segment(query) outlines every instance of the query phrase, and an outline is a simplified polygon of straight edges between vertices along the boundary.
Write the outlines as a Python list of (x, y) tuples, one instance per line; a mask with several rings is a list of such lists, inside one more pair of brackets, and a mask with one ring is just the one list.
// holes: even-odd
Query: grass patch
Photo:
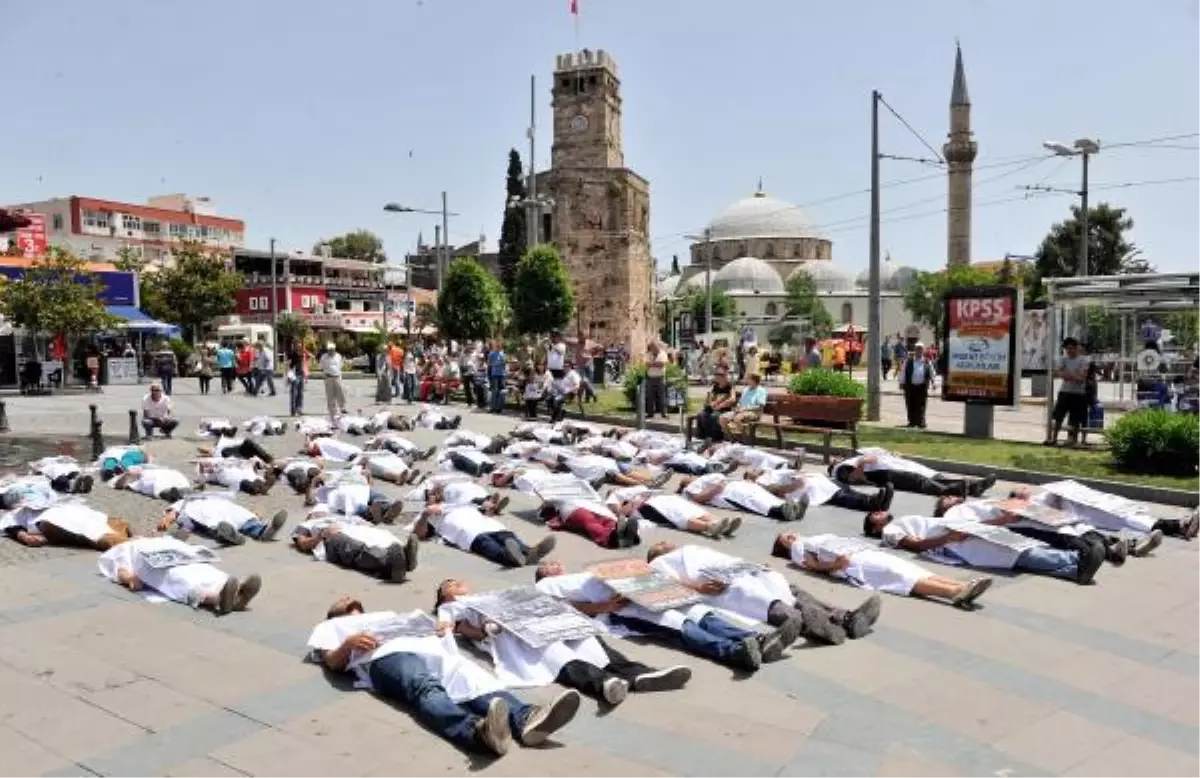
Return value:
[[(902, 454), (910, 454), (945, 460), (992, 465), (1061, 475), (1066, 478), (1086, 477), (1196, 492), (1200, 488), (1200, 476), (1183, 477), (1123, 472), (1117, 469), (1108, 450), (1048, 448), (1039, 444), (1004, 440), (966, 438), (960, 435), (893, 428), (862, 424), (859, 429), (860, 446), (878, 446)], [(632, 421), (634, 414), (619, 388), (598, 391), (598, 403), (585, 405), (588, 415), (608, 415), (628, 417)], [(819, 437), (814, 435), (797, 436), (785, 435), (786, 442), (805, 444), (819, 443)], [(765, 443), (765, 434), (760, 432), (759, 440)]]

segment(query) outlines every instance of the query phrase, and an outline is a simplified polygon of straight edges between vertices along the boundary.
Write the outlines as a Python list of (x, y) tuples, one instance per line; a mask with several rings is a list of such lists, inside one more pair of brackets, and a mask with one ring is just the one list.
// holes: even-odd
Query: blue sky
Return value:
[[(139, 202), (156, 193), (181, 192), (212, 197), (219, 212), (246, 220), (249, 246), (309, 247), (318, 238), (361, 226), (380, 233), (394, 258), (433, 233), (434, 217), (384, 214), (380, 206), (389, 199), (432, 210), (448, 189), (455, 241), (498, 237), (507, 151), (526, 147), (529, 75), (539, 76), (539, 167), (549, 163), (549, 79), (556, 53), (602, 47), (617, 59), (623, 83), (625, 162), (651, 181), (652, 250), (664, 268), (716, 211), (753, 191), (760, 175), (769, 194), (796, 203), (834, 240), (834, 261), (855, 274), (867, 264), (870, 92), (874, 87), (936, 149), (945, 141), (955, 37), (963, 46), (980, 155), (975, 180), (974, 256), (981, 259), (1031, 253), (1052, 223), (1066, 216), (1070, 195), (1023, 199), (1019, 185), (1078, 186), (1078, 161), (1038, 160), (1041, 140), (1093, 136), (1108, 144), (1184, 135), (1159, 147), (1129, 146), (1104, 150), (1092, 163), (1093, 198), (1127, 207), (1136, 223), (1133, 239), (1162, 271), (1197, 268), (1197, 182), (1100, 189), (1108, 185), (1197, 177), (1198, 154), (1198, 0), (1155, 0), (1146, 4), (1100, 0), (907, 0), (900, 2), (765, 0), (582, 0), (578, 36), (565, 0), (210, 0), (206, 3), (43, 0), (0, 4), (0, 36), (8, 87), (0, 203), (76, 194)], [(932, 269), (945, 262), (945, 180), (934, 167), (910, 162), (884, 161), (883, 180), (926, 179), (884, 189), (882, 246), (899, 262)], [(884, 113), (881, 148), (886, 154), (928, 156), (920, 142)]]

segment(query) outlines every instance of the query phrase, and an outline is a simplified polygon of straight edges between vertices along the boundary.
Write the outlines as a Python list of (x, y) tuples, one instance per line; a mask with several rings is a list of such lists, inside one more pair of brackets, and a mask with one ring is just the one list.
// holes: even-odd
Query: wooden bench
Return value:
[(774, 394), (769, 396), (761, 418), (756, 424), (749, 425), (748, 438), (751, 445), (757, 444), (757, 431), (760, 426), (774, 429), (777, 448), (784, 449), (783, 432), (820, 434), (823, 440), (823, 460), (826, 465), (830, 464), (832, 451), (832, 439), (836, 434), (849, 437), (851, 450), (858, 450), (857, 426), (861, 413), (863, 400), (856, 398), (844, 398), (817, 396), (802, 396), (787, 394)]

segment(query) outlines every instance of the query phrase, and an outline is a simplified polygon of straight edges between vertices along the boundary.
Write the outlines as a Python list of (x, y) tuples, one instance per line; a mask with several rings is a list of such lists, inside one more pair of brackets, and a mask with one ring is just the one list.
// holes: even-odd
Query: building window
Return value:
[(258, 298), (253, 296), (248, 298), (249, 309), (252, 311), (258, 311)]
[(59, 231), (63, 229), (64, 220), (62, 214), (56, 214), (58, 213), (52, 215), (52, 229), (55, 231)]
[(86, 210), (83, 212), (84, 226), (89, 227), (103, 229), (109, 228), (109, 213), (102, 211), (96, 211)]
[(774, 316), (778, 315), (778, 305), (774, 302), (768, 302), (765, 307), (765, 316)]
[(168, 224), (169, 230), (169, 236), (173, 239), (177, 239), (181, 240), (187, 237), (187, 225), (174, 223)]
[(765, 246), (764, 251), (764, 259), (775, 259), (775, 245), (769, 241)]
[(140, 217), (123, 214), (121, 217), (121, 228), (128, 231), (141, 230), (141, 222)]
[(796, 258), (804, 258), (803, 243), (798, 242), (793, 245), (793, 256)]
[(350, 300), (335, 300), (334, 303), (334, 309), (338, 311), (350, 311), (352, 307)]
[(146, 221), (142, 223), (142, 231), (149, 237), (158, 237), (161, 233), (161, 222)]
[(842, 324), (848, 324), (853, 322), (853, 306), (849, 301), (842, 304)]

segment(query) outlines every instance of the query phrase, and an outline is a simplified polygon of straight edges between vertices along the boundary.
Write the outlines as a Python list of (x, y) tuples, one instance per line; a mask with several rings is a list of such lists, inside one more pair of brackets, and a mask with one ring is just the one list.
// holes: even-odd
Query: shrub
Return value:
[(826, 396), (856, 398), (865, 398), (866, 394), (865, 386), (844, 373), (822, 368), (810, 368), (792, 375), (788, 381), (788, 390), (790, 394), (813, 396)]
[[(636, 364), (628, 367), (623, 378), (623, 392), (629, 406), (636, 411), (637, 387), (646, 376), (647, 368), (645, 364)], [(684, 411), (690, 410), (690, 399), (688, 395), (688, 384), (686, 375), (682, 368), (672, 362), (666, 366), (665, 375), (665, 381), (669, 392), (671, 387), (675, 387), (683, 397)]]
[(1105, 432), (1114, 460), (1120, 468), (1137, 472), (1149, 472), (1176, 475), (1195, 475), (1200, 454), (1200, 422), (1195, 415), (1169, 412), (1157, 409), (1143, 409), (1122, 416)]

